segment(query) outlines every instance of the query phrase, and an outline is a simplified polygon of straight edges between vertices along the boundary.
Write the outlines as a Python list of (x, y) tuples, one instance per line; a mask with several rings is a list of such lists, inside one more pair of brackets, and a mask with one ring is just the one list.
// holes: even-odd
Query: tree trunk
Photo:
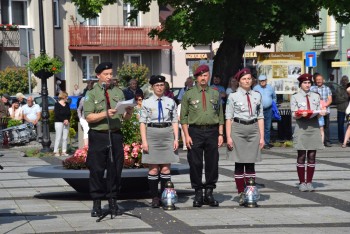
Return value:
[(246, 41), (227, 37), (224, 37), (214, 58), (213, 71), (212, 75), (216, 74), (220, 75), (222, 79), (221, 84), (226, 88), (231, 77), (235, 75), (238, 70), (242, 68), (243, 65), (242, 60), (243, 55), (245, 46), (245, 42)]

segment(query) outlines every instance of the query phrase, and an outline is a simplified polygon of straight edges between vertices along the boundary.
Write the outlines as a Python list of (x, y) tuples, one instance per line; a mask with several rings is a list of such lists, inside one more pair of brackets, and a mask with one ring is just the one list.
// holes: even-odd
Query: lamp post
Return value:
[[(48, 77), (43, 74), (41, 74), (39, 78), (41, 79), (41, 86), (42, 108), (42, 126), (43, 134), (42, 145), (43, 147), (41, 151), (44, 152), (50, 152), (50, 147), (51, 143), (49, 129), (49, 122), (48, 101), (48, 96), (47, 81)], [(40, 45), (40, 54), (42, 55), (46, 54), (45, 43), (44, 27), (43, 12), (43, 7), (42, 0), (39, 0), (39, 23)]]

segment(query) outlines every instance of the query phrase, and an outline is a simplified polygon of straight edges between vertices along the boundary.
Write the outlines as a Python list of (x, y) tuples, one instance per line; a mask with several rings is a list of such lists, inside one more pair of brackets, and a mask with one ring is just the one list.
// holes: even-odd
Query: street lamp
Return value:
[[(48, 98), (47, 79), (51, 76), (48, 76), (43, 73), (38, 77), (41, 79), (41, 86), (42, 108), (42, 122), (43, 134), (42, 145), (43, 147), (41, 151), (44, 152), (50, 152), (50, 147), (51, 143), (49, 129), (49, 121), (48, 102)], [(46, 54), (45, 43), (44, 26), (43, 13), (43, 9), (42, 0), (39, 0), (39, 23), (40, 45), (40, 54), (42, 55)]]

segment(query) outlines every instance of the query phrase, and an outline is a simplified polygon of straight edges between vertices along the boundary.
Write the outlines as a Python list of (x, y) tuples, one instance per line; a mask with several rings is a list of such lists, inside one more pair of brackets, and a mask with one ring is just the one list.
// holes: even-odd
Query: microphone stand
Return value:
[[(107, 120), (108, 130), (109, 144), (107, 147), (109, 154), (109, 161), (107, 164), (107, 177), (109, 177), (107, 183), (109, 183), (109, 199), (112, 199), (112, 183), (113, 185), (112, 177), (108, 175), (109, 172), (110, 174), (112, 169), (113, 171), (113, 162), (114, 162), (112, 150), (113, 145), (111, 129), (110, 121), (110, 117), (108, 113), (108, 107), (107, 96), (106, 94), (107, 90), (105, 84), (103, 84), (104, 96), (105, 99)], [(108, 215), (110, 214), (112, 220), (114, 217), (111, 209), (109, 208), (107, 211), (103, 212), (103, 213), (95, 222), (99, 222), (103, 219)], [(141, 217), (140, 216), (127, 213), (123, 212), (117, 212), (116, 216), (125, 214), (126, 215), (134, 217), (141, 219)]]

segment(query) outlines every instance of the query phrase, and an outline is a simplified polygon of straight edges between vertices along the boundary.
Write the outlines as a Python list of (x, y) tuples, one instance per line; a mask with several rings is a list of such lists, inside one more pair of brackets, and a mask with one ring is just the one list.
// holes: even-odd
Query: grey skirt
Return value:
[(234, 147), (232, 151), (227, 150), (227, 159), (239, 163), (253, 163), (261, 161), (261, 151), (259, 147), (260, 137), (259, 127), (257, 122), (253, 124), (249, 125), (239, 124), (241, 123), (232, 122), (231, 131), (231, 137), (233, 141)]
[(324, 149), (324, 146), (322, 142), (321, 134), (317, 117), (315, 117), (311, 119), (306, 119), (302, 118), (296, 120), (296, 125), (294, 130), (293, 139), (293, 145), (296, 150), (313, 150)]
[(161, 128), (147, 127), (146, 130), (146, 136), (149, 150), (148, 153), (143, 153), (142, 158), (142, 163), (151, 164), (162, 164), (175, 163), (179, 161), (178, 152), (173, 150), (174, 138), (173, 128), (174, 127), (170, 126), (165, 128)]

